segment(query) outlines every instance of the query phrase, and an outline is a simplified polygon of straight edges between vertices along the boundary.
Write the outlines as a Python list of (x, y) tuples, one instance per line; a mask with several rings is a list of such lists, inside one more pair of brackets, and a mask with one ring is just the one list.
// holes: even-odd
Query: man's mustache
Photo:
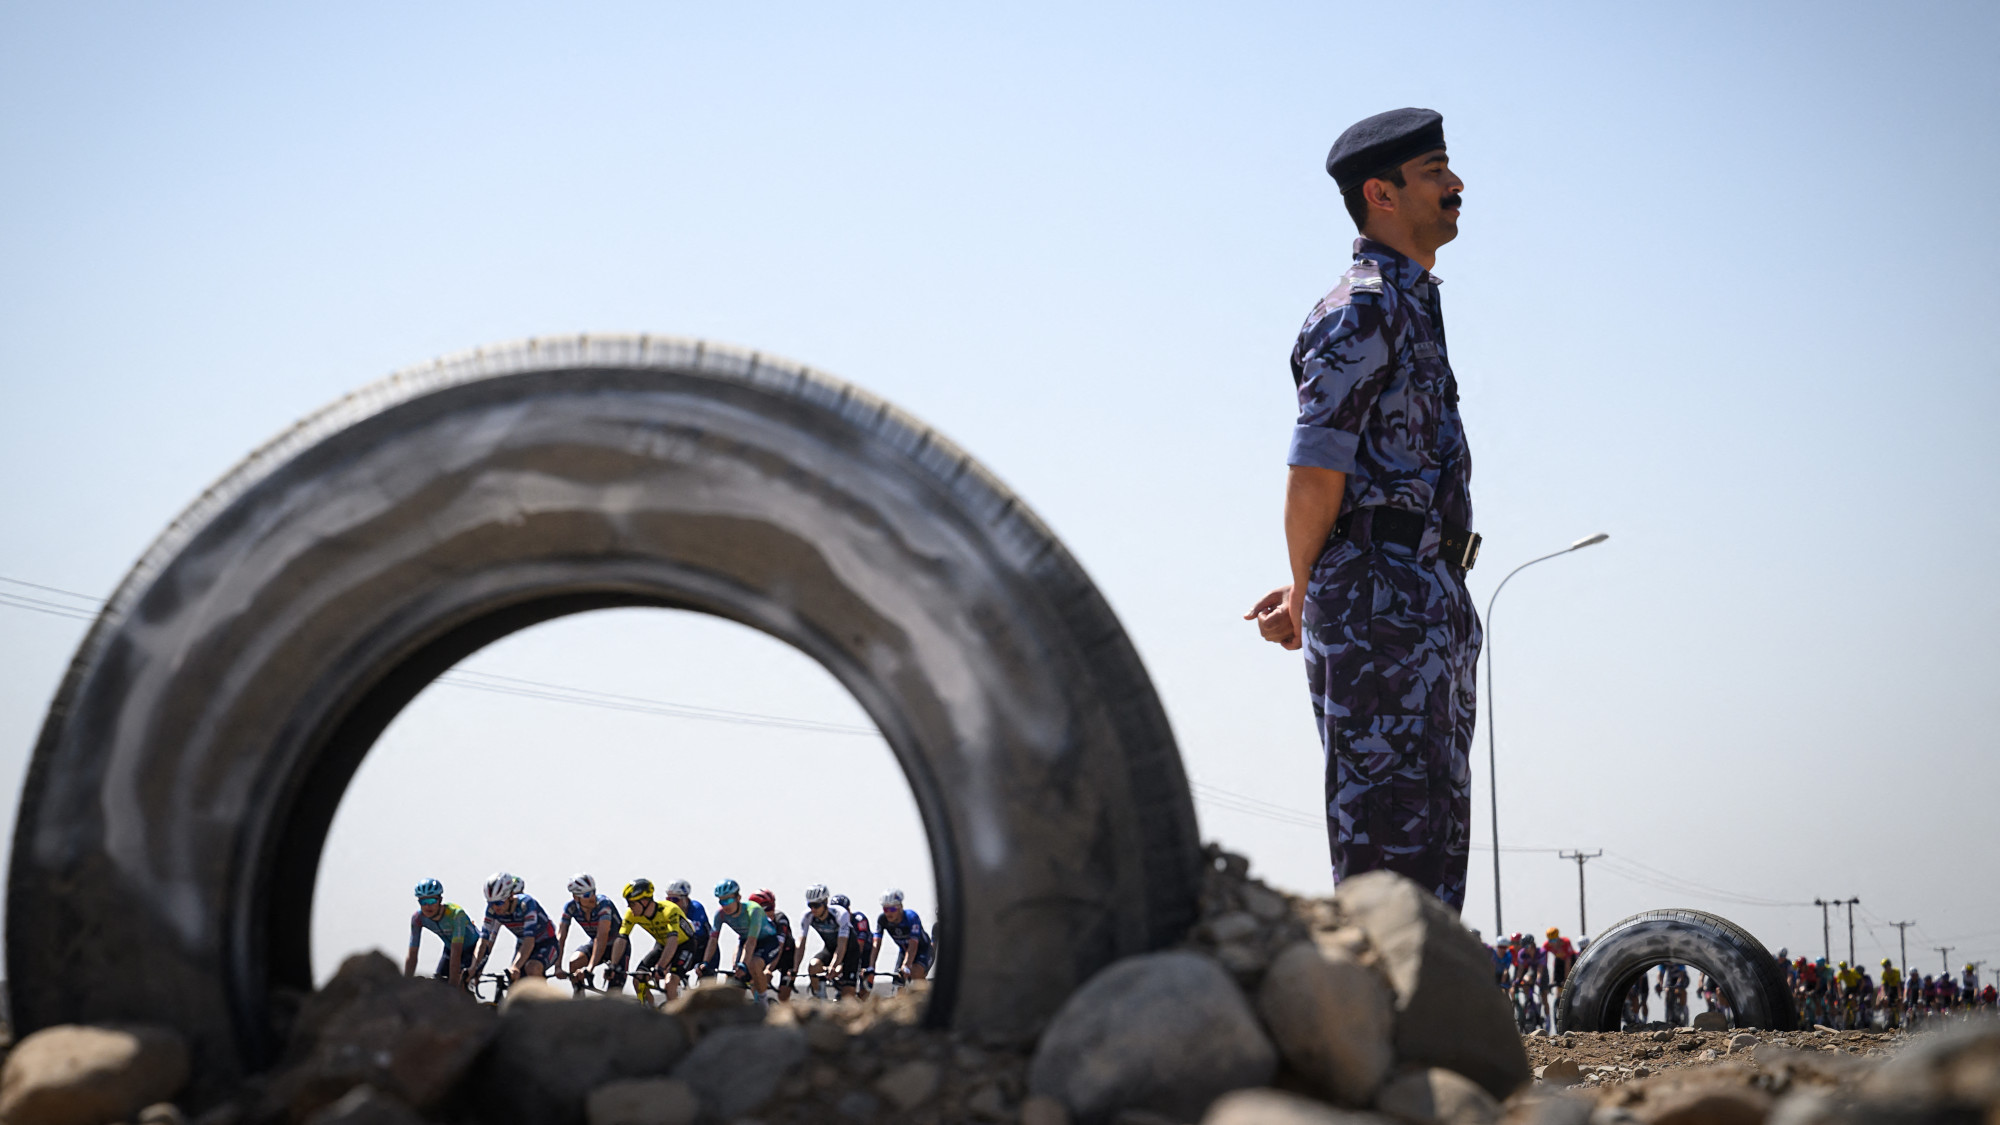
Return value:
[(1443, 198), (1440, 204), (1441, 208), (1450, 209), (1460, 207), (1462, 200), (1462, 195), (1454, 193)]

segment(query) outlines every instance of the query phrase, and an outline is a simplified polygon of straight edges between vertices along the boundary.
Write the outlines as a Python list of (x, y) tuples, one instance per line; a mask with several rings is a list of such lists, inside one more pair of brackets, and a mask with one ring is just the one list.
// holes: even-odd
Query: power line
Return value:
[(62, 595), (83, 600), (96, 605), (101, 605), (105, 599), (64, 589), (16, 579), (0, 576), (0, 583), (24, 587)]
[(0, 606), (25, 610), (80, 621), (93, 621), (97, 615), (95, 611), (16, 594), (0, 591)]

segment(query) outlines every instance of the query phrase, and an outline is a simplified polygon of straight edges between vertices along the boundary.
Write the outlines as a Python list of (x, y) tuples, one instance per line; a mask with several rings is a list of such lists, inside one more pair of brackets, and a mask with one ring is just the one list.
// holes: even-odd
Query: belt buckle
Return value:
[(1474, 567), (1482, 542), (1482, 536), (1477, 533), (1468, 533), (1466, 544), (1459, 563), (1460, 569), (1468, 571)]

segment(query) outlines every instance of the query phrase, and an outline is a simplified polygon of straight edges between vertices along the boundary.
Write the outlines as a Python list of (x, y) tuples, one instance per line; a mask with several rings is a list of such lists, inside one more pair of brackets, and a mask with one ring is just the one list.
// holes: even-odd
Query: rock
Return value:
[(1226, 970), (1213, 959), (1186, 950), (1132, 956), (1103, 969), (1078, 989), (1057, 1013), (1038, 1045), (1028, 1073), (1031, 1092), (1060, 1100), (1081, 1125), (1102, 1125), (1123, 1108), (1149, 1109), (1194, 1121), (1214, 1099), (1230, 1090), (1266, 1084), (1277, 1070), (1277, 1053)]
[(980, 1121), (1010, 1122), (1014, 1117), (1009, 1111), (1005, 1094), (996, 1083), (988, 1083), (981, 1086), (968, 1096), (964, 1104), (967, 1111)]
[(686, 1082), (671, 1078), (619, 1080), (600, 1086), (591, 1092), (586, 1099), (585, 1116), (588, 1125), (691, 1125), (699, 1116), (699, 1103), (694, 1091)]
[(1751, 1049), (1757, 1046), (1761, 1042), (1755, 1035), (1740, 1033), (1730, 1038), (1727, 1045), (1732, 1052)]
[(873, 1085), (874, 1090), (901, 1111), (907, 1113), (922, 1105), (935, 1095), (941, 1082), (942, 1072), (938, 1064), (924, 1060), (917, 1060), (889, 1069)]
[(1672, 1040), (1674, 1032), (1663, 1029), (1652, 1032), (1649, 1037), (1653, 1042), (1662, 1043), (1666, 1043)]
[(880, 1104), (877, 1098), (865, 1091), (855, 1090), (847, 1093), (835, 1102), (835, 1111), (842, 1117), (859, 1122), (873, 1121), (879, 1112)]
[(1371, 1113), (1362, 1113), (1340, 1109), (1296, 1095), (1266, 1088), (1236, 1090), (1217, 1100), (1202, 1119), (1202, 1125), (1391, 1125), (1390, 1119)]
[(182, 1110), (172, 1102), (161, 1102), (142, 1108), (136, 1117), (136, 1125), (185, 1125), (186, 1117)]
[(1387, 871), (1373, 871), (1342, 881), (1334, 898), (1344, 917), (1365, 932), (1394, 993), (1396, 1010), (1395, 1051), (1399, 1063), (1446, 1068), (1472, 1079), (1496, 1098), (1503, 1098), (1530, 1080), (1529, 1065), (1507, 998), (1494, 984), (1490, 954), (1442, 903), (1409, 879)]
[(1056, 1098), (1040, 1095), (1032, 1095), (1022, 1102), (1019, 1118), (1019, 1125), (1071, 1125), (1071, 1118), (1066, 1107)]
[(1254, 883), (1243, 886), (1242, 895), (1246, 909), (1259, 921), (1266, 924), (1279, 922), (1290, 914), (1289, 906), (1282, 895), (1266, 887)]
[(1703, 1061), (1713, 1061), (1719, 1057), (1718, 1052), (1712, 1048), (1702, 1050), (1699, 1058)]
[(1589, 1125), (1594, 1104), (1576, 1096), (1531, 1091), (1518, 1093), (1503, 1106), (1499, 1125)]
[(420, 1113), (436, 1108), (472, 1066), (497, 1031), (498, 1021), (469, 995), (432, 980), (407, 979), (387, 957), (373, 952), (349, 957), (325, 987), (304, 1000), (283, 1059), (263, 1097), (264, 1116), (284, 1116), (299, 1122), (361, 1084), (374, 1086)]
[(1376, 1108), (1391, 1116), (1421, 1125), (1492, 1125), (1500, 1116), (1500, 1104), (1478, 1084), (1465, 1076), (1441, 1068), (1431, 1067), (1405, 1071), (1390, 1080), (1382, 1089), (1376, 1100)]
[(127, 1120), (141, 1108), (172, 1098), (188, 1080), (190, 1060), (186, 1041), (176, 1032), (165, 1027), (58, 1025), (28, 1035), (11, 1050), (0, 1070), (0, 1119), (12, 1125), (88, 1125)]
[(321, 1107), (305, 1120), (305, 1125), (423, 1125), (423, 1119), (405, 1103), (393, 1096), (367, 1085), (358, 1085), (327, 1106)]
[(597, 1088), (621, 1079), (663, 1077), (688, 1050), (688, 1037), (679, 1021), (626, 1000), (613, 998), (518, 1003), (505, 1011), (489, 1050), (479, 1060), (472, 1075), (473, 1098), (487, 1121), (525, 1125), (573, 1125), (584, 1120), (586, 1097)]
[(1693, 1029), (1697, 1031), (1728, 1031), (1728, 1019), (1722, 1012), (1705, 1011), (1694, 1016), (1692, 1023)]
[(1553, 1086), (1566, 1086), (1574, 1084), (1582, 1080), (1582, 1069), (1574, 1059), (1563, 1057), (1535, 1069), (1534, 1076)]
[(1274, 960), (1257, 996), (1257, 1009), (1283, 1057), (1321, 1093), (1341, 1105), (1364, 1106), (1370, 1102), (1394, 1064), (1391, 1040), (1394, 1030), (1393, 998), (1380, 976), (1344, 952), (1328, 953), (1309, 941), (1291, 945)]
[(1126, 1108), (1119, 1111), (1112, 1119), (1111, 1125), (1183, 1125), (1183, 1123), (1166, 1115), (1143, 1109)]
[(756, 1026), (726, 1026), (707, 1034), (672, 1072), (694, 1089), (704, 1115), (726, 1121), (752, 1113), (771, 1100), (781, 1082), (792, 1072), (803, 1067), (809, 1050), (805, 1036), (799, 1029)]
[(1770, 1094), (1754, 1087), (1712, 1083), (1705, 1086), (1699, 1084), (1663, 1092), (1653, 1097), (1646, 1113), (1647, 1125), (1762, 1125), (1771, 1111), (1773, 1100)]
[(1218, 945), (1243, 941), (1252, 937), (1263, 929), (1256, 917), (1246, 912), (1237, 911), (1219, 915), (1207, 923), (1211, 937)]
[(808, 1022), (801, 1026), (809, 1047), (815, 1052), (823, 1054), (836, 1054), (846, 1049), (849, 1039), (847, 1031), (838, 1024), (830, 1020), (821, 1019)]

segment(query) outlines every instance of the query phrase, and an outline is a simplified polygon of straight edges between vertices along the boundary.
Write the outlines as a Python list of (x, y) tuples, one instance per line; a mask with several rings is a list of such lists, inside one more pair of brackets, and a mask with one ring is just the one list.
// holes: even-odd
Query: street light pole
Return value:
[(1489, 745), (1489, 788), (1495, 889), (1495, 930), (1496, 940), (1505, 933), (1502, 921), (1499, 840), (1497, 824), (1497, 759), (1495, 744), (1494, 660), (1492, 642), (1492, 623), (1498, 595), (1512, 577), (1528, 567), (1608, 540), (1608, 533), (1599, 532), (1576, 541), (1566, 548), (1531, 560), (1516, 567), (1505, 576), (1491, 595), (1485, 621), (1485, 650), (1487, 666), (1487, 698)]

